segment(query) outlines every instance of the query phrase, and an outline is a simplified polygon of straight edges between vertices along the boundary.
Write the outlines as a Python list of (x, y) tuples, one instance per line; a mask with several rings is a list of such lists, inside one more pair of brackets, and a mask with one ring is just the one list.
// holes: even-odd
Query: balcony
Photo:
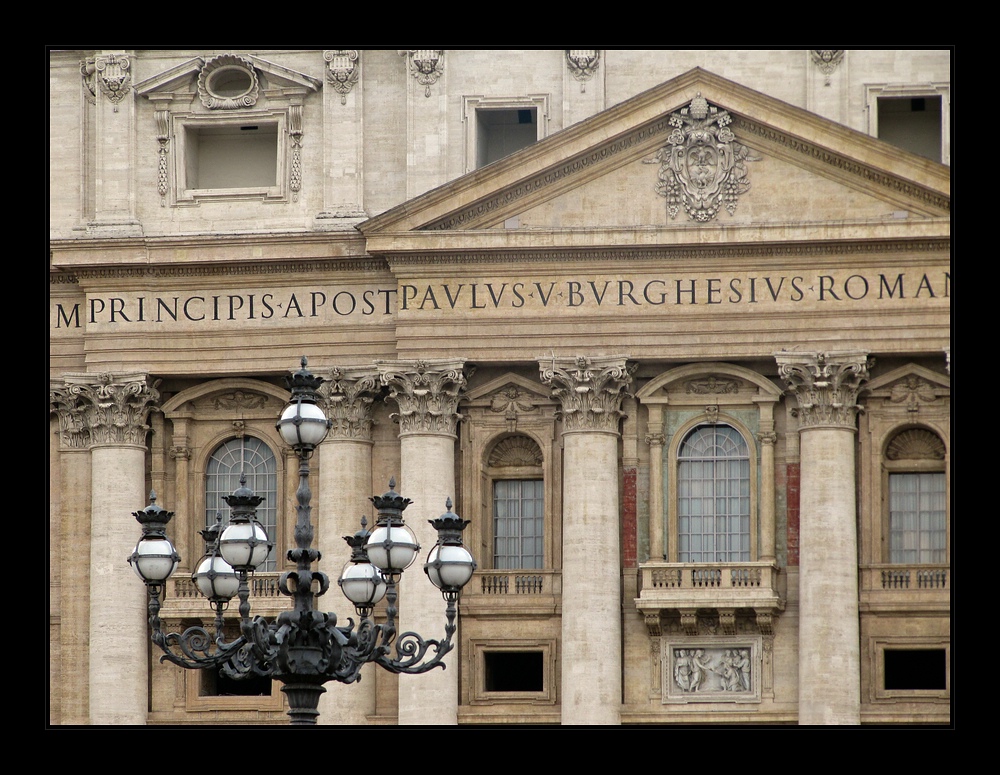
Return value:
[(860, 579), (860, 603), (863, 611), (877, 612), (881, 611), (942, 612), (950, 611), (950, 593), (951, 571), (948, 564), (923, 564), (905, 565), (876, 564), (862, 567)]
[(690, 632), (697, 628), (697, 611), (711, 611), (718, 615), (724, 631), (734, 628), (736, 610), (753, 610), (763, 630), (769, 630), (774, 616), (784, 609), (784, 602), (777, 587), (778, 569), (770, 563), (719, 563), (707, 564), (648, 562), (639, 567), (639, 597), (635, 600), (638, 611), (643, 614), (652, 634), (659, 634), (659, 619), (663, 612), (680, 612), (682, 625)]
[(461, 613), (476, 616), (500, 615), (509, 616), (515, 615), (528, 616), (551, 615), (559, 612), (561, 593), (561, 573), (553, 570), (485, 570), (477, 571), (462, 593)]

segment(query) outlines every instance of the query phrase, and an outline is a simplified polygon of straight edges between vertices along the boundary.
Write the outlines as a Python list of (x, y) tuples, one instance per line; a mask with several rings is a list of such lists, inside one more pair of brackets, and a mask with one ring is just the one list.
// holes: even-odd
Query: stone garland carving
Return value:
[(444, 50), (420, 50), (411, 49), (399, 51), (400, 55), (407, 56), (408, 66), (411, 74), (419, 84), (425, 86), (425, 97), (430, 97), (430, 86), (436, 83), (443, 73), (443, 58)]
[(288, 133), (291, 144), (291, 158), (289, 176), (289, 186), (293, 194), (293, 201), (297, 201), (297, 195), (301, 188), (301, 155), (303, 130), (302, 129), (302, 105), (290, 105), (288, 115)]
[(346, 104), (346, 96), (359, 80), (360, 73), (359, 50), (346, 49), (344, 50), (330, 50), (324, 51), (324, 59), (328, 63), (326, 72), (327, 80), (335, 91), (341, 95), (341, 105)]
[(344, 369), (335, 367), (329, 373), (319, 392), (327, 401), (327, 415), (333, 422), (330, 432), (330, 438), (371, 441), (373, 437), (373, 402), (382, 394), (383, 388), (379, 375), (371, 370)]
[(620, 408), (623, 398), (631, 395), (627, 390), (637, 366), (627, 364), (625, 359), (612, 357), (592, 358), (580, 356), (574, 359), (552, 359), (550, 363), (540, 362), (540, 376), (543, 383), (551, 386), (553, 396), (561, 402), (564, 432), (583, 430), (618, 433), (620, 419), (625, 415)]
[(586, 50), (572, 50), (565, 50), (568, 68), (575, 79), (581, 83), (581, 93), (585, 93), (586, 81), (591, 79), (599, 67), (600, 59), (600, 51), (596, 49)]
[(212, 399), (212, 407), (217, 410), (244, 410), (257, 409), (266, 406), (268, 400), (267, 396), (259, 393), (240, 390), (235, 390), (217, 396)]
[(515, 432), (519, 415), (527, 413), (537, 412), (537, 408), (529, 400), (525, 400), (526, 393), (513, 385), (509, 385), (493, 394), (490, 400), (490, 411), (503, 414), (509, 432)]
[[(199, 73), (197, 87), (200, 100), (205, 107), (211, 110), (232, 110), (253, 107), (259, 98), (259, 80), (251, 60), (232, 54), (225, 54), (213, 58), (205, 62)], [(239, 70), (247, 76), (249, 85), (242, 95), (231, 96), (214, 93), (212, 86), (213, 75), (225, 70)]]
[(463, 417), (456, 410), (466, 383), (466, 377), (463, 371), (464, 362), (454, 361), (443, 363), (432, 361), (415, 361), (416, 362), (386, 364), (377, 362), (381, 384), (389, 389), (389, 398), (397, 403), (400, 411), (390, 416), (400, 424), (400, 434), (423, 432), (446, 434), (455, 434), (458, 421)]
[(693, 394), (735, 394), (739, 392), (741, 381), (732, 379), (720, 379), (713, 376), (705, 378), (688, 381), (685, 385), (685, 392)]
[(61, 385), (57, 384), (50, 386), (50, 404), (59, 417), (61, 442), (66, 448), (83, 449), (96, 444), (128, 444), (143, 445), (149, 428), (146, 422), (149, 412), (159, 401), (158, 380), (150, 386), (145, 377), (136, 375), (118, 376), (107, 373), (85, 377), (69, 378)]
[(874, 363), (862, 352), (830, 353), (788, 353), (782, 352), (775, 355), (779, 369), (779, 376), (798, 400), (800, 428), (831, 426), (855, 429), (857, 413), (861, 408), (857, 401), (860, 392), (869, 375), (869, 369)]
[(761, 158), (753, 156), (748, 148), (737, 141), (729, 125), (732, 121), (730, 114), (711, 105), (698, 93), (688, 106), (670, 115), (671, 132), (667, 143), (649, 163), (660, 162), (659, 181), (655, 188), (658, 194), (666, 198), (668, 215), (673, 220), (682, 206), (694, 222), (712, 221), (723, 207), (733, 215), (740, 196), (750, 189), (746, 162), (757, 161)]
[(831, 75), (843, 59), (845, 50), (810, 50), (812, 61), (825, 76), (825, 86), (831, 85)]
[(161, 207), (166, 205), (165, 199), (168, 193), (169, 179), (168, 165), (169, 161), (169, 111), (165, 109), (158, 109), (153, 112), (156, 126), (156, 139), (158, 144), (157, 183), (157, 191), (161, 198)]
[(937, 397), (936, 393), (932, 385), (926, 381), (915, 376), (911, 376), (897, 383), (892, 387), (889, 400), (892, 403), (906, 403), (907, 412), (914, 413), (919, 412), (921, 402), (927, 403), (935, 401)]

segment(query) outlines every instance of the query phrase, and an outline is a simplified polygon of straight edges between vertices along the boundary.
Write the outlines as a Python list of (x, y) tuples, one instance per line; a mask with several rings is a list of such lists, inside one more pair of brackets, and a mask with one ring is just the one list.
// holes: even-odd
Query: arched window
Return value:
[(888, 473), (889, 562), (895, 564), (942, 564), (947, 562), (947, 536), (946, 485), (944, 467), (944, 443), (936, 434), (926, 429), (914, 428), (899, 433), (890, 442), (886, 451), (885, 467)]
[[(230, 509), (222, 497), (233, 493), (240, 485), (241, 474), (246, 474), (246, 485), (264, 499), (257, 511), (257, 518), (266, 530), (269, 539), (277, 545), (277, 468), (275, 455), (263, 441), (251, 436), (224, 441), (213, 453), (206, 468), (206, 525), (214, 524), (217, 510), (223, 512), (224, 524), (228, 524)], [(272, 550), (266, 561), (258, 570), (263, 571), (273, 571), (277, 570), (276, 551)]]
[(487, 463), (487, 470), (493, 473), (492, 499), (493, 503), (493, 568), (499, 570), (540, 569), (545, 567), (544, 534), (545, 511), (544, 504), (544, 480), (542, 474), (542, 453), (537, 444), (528, 437), (519, 435), (505, 438), (494, 447)]
[(745, 562), (751, 560), (751, 494), (749, 449), (743, 436), (733, 427), (721, 424), (698, 426), (685, 438), (678, 452), (677, 502), (678, 524), (678, 562)]

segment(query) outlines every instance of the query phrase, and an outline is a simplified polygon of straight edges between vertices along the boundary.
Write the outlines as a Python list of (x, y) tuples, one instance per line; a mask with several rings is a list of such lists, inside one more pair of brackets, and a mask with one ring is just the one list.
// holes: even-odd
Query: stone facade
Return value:
[[(269, 463), (274, 568), (253, 577), (252, 611), (271, 619), (290, 605), (276, 587), (293, 539), (297, 462), (273, 426), (288, 396), (280, 379), (307, 354), (334, 426), (313, 458), (313, 518), (324, 571), (335, 578), (350, 555), (346, 543), (392, 476), (412, 503), (406, 517), (425, 549), (450, 496), (479, 567), (460, 601), (458, 644), (445, 671), (402, 677), (368, 666), (359, 685), (327, 685), (320, 724), (946, 724), (950, 722), (950, 51), (944, 50), (54, 50), (50, 52), (50, 724), (286, 724), (284, 697), (275, 687), (225, 688), (211, 674), (160, 663), (145, 626), (145, 590), (126, 564), (150, 490), (175, 516), (168, 531), (182, 558), (159, 611), (168, 632), (213, 620), (189, 578), (203, 550), (221, 450), (259, 450)], [(445, 604), (417, 570), (403, 577), (401, 627), (440, 638)], [(333, 590), (318, 605), (348, 618), (352, 607)]]

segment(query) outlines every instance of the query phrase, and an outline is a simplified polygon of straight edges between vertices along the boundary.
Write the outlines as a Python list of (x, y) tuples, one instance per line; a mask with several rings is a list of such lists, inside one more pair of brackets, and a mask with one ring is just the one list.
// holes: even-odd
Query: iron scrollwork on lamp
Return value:
[[(423, 568), (432, 583), (441, 590), (446, 603), (445, 639), (428, 641), (415, 632), (395, 632), (397, 586), (403, 571), (415, 561), (420, 547), (401, 516), (411, 501), (395, 492), (395, 480), (386, 494), (370, 498), (379, 513), (373, 531), (367, 531), (364, 518), (359, 533), (345, 538), (353, 552), (337, 583), (355, 607), (360, 622), (337, 625), (337, 615), (316, 610), (313, 601), (331, 587), (328, 575), (311, 567), (321, 556), (312, 546), (310, 458), (332, 425), (318, 404), (321, 379), (308, 372), (304, 356), (301, 369), (285, 380), (292, 396), (276, 427), (300, 460), (295, 548), (288, 550), (288, 559), (296, 564), (296, 569), (280, 575), (279, 591), (294, 599), (294, 606), (271, 622), (250, 615), (248, 576), (267, 558), (271, 546), (254, 513), (263, 499), (246, 486), (245, 476), (236, 492), (223, 498), (231, 509), (230, 525), (223, 530), (219, 513), (215, 525), (203, 531), (208, 553), (197, 563), (192, 579), (215, 611), (214, 635), (202, 626), (193, 626), (178, 634), (162, 632), (159, 616), (164, 585), (181, 560), (165, 533), (173, 513), (157, 505), (155, 492), (150, 494), (151, 504), (135, 514), (143, 533), (129, 561), (147, 587), (152, 642), (165, 651), (161, 659), (189, 669), (219, 669), (232, 680), (262, 675), (280, 681), (289, 702), (291, 725), (316, 724), (319, 698), (329, 681), (352, 683), (359, 680), (362, 666), (372, 662), (394, 673), (419, 674), (445, 665), (442, 658), (454, 648), (458, 598), (477, 565), (461, 539), (467, 522), (451, 511), (451, 500), (446, 501), (447, 512), (431, 522), (439, 534)], [(223, 614), (234, 594), (239, 600), (240, 634), (233, 641), (224, 639)], [(387, 602), (385, 622), (377, 625), (372, 617), (375, 606), (384, 596)]]

